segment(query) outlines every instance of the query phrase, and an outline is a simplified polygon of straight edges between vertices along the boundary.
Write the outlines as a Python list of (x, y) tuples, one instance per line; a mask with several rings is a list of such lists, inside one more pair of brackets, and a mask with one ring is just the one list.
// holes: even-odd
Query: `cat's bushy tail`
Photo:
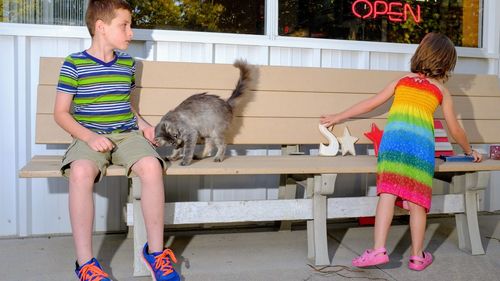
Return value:
[(240, 60), (235, 61), (233, 65), (240, 70), (240, 77), (236, 86), (232, 93), (227, 102), (233, 109), (237, 101), (236, 100), (238, 97), (247, 93), (252, 89), (254, 89), (257, 82), (258, 75), (258, 71), (256, 67), (247, 63), (246, 60)]

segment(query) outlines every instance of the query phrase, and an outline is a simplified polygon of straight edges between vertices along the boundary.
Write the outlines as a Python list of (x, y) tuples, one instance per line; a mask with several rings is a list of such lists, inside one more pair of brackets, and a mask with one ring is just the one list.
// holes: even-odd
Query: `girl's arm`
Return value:
[(346, 110), (337, 114), (322, 115), (320, 118), (320, 123), (327, 127), (329, 127), (339, 123), (349, 118), (363, 114), (371, 111), (381, 105), (394, 95), (395, 86), (399, 80), (396, 80), (387, 85), (384, 89), (375, 95), (354, 105)]
[(448, 127), (449, 132), (455, 141), (461, 146), (463, 150), (466, 155), (470, 155), (474, 157), (474, 162), (480, 162), (483, 156), (476, 151), (472, 149), (469, 142), (464, 130), (457, 120), (456, 115), (454, 109), (452, 97), (447, 89), (443, 87), (442, 90), (443, 96), (442, 105), (442, 109), (446, 123)]

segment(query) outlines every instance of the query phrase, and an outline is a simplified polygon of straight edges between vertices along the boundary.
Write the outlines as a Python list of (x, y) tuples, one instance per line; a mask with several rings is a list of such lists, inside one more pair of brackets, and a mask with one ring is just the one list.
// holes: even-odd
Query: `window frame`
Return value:
[[(381, 52), (407, 54), (413, 52), (418, 45), (412, 44), (331, 39), (305, 38), (296, 37), (280, 36), (278, 32), (278, 0), (265, 0), (266, 9), (265, 14), (264, 35), (187, 31), (164, 30), (154, 29), (134, 29), (134, 40), (141, 41), (187, 42), (217, 44), (261, 46), (291, 48), (330, 49), (352, 51)], [(458, 55), (462, 57), (500, 59), (499, 49), (500, 41), (500, 19), (496, 19), (497, 14), (500, 14), (500, 3), (496, 3), (496, 0), (483, 0), (482, 24), (479, 36), (483, 46), (479, 48), (465, 47), (457, 47)], [(0, 35), (14, 35), (44, 37), (83, 38), (90, 38), (86, 27), (78, 26), (50, 25), (6, 23), (1, 22), (0, 27)]]

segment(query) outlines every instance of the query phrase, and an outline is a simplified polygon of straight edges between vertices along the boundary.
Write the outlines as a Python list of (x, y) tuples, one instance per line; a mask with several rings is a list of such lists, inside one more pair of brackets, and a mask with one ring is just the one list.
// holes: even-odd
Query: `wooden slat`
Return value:
[[(366, 93), (373, 93), (379, 91), (389, 82), (407, 73), (407, 72), (376, 70), (337, 69), (325, 68), (263, 66), (259, 66), (259, 82), (257, 90), (284, 91), (323, 92)], [(138, 61), (137, 80), (138, 87), (193, 89), (233, 89), (238, 75), (238, 70), (229, 64), (216, 64), (194, 63), (147, 61)], [(499, 82), (496, 75), (487, 75), (454, 74), (446, 84), (452, 95), (483, 96), (500, 96)], [(40, 85), (56, 85), (63, 58), (40, 58)]]
[[(226, 140), (228, 144), (317, 144), (328, 141), (320, 134), (318, 127), (318, 118), (271, 118), (236, 117), (233, 122), (232, 126), (227, 134)], [(465, 130), (471, 143), (500, 143), (500, 134), (498, 134), (499, 120), (462, 120), (461, 123)], [(51, 115), (47, 115), (37, 114), (36, 135), (35, 142), (41, 144), (60, 144), (69, 143), (71, 140), (70, 136), (57, 125)], [(338, 125), (334, 127), (332, 132), (338, 137), (342, 137), (344, 130), (344, 126), (348, 127), (351, 135), (359, 138), (357, 144), (371, 144), (372, 142), (365, 137), (364, 133), (369, 131), (373, 122), (380, 128), (385, 127), (385, 119), (378, 119), (354, 119)], [(152, 124), (157, 124), (162, 116), (144, 116), (147, 121)], [(450, 139), (453, 144), (454, 140)]]
[[(375, 216), (376, 207), (379, 197), (377, 196), (365, 196), (361, 197), (352, 197), (328, 198), (327, 205), (327, 219), (350, 218)], [(463, 194), (447, 194), (445, 195), (433, 195), (431, 207), (429, 214), (458, 213), (463, 213), (465, 209), (464, 198)], [(401, 215), (408, 214), (408, 211), (400, 208), (395, 208), (395, 215)]]
[(260, 200), (238, 201), (202, 202), (177, 202), (165, 204), (165, 224), (187, 224), (210, 223), (252, 222), (283, 220), (307, 220), (312, 219), (312, 200), (304, 199), (300, 199), (286, 200), (282, 199), (280, 200)]
[[(301, 92), (273, 92), (255, 91), (246, 96), (242, 96), (236, 107), (235, 116), (272, 117), (312, 117), (319, 118), (320, 115), (331, 112), (332, 108), (347, 108), (353, 104), (371, 96), (368, 94), (352, 94)], [(140, 89), (140, 102), (139, 106), (142, 115), (157, 115), (161, 116), (178, 105), (185, 99), (194, 94), (203, 92), (202, 90), (196, 91), (188, 89), (169, 89), (147, 88), (145, 89)], [(55, 100), (55, 91), (53, 86), (39, 86), (39, 101), (37, 105), (37, 113), (52, 114)], [(230, 95), (232, 91), (227, 90), (223, 92), (207, 92), (227, 99)], [(371, 113), (370, 116), (385, 114), (389, 107), (389, 103), (376, 111), (379, 113)]]
[[(237, 144), (317, 144), (326, 141), (317, 129), (319, 115), (340, 111), (374, 94), (386, 80), (401, 73), (381, 71), (285, 67), (261, 67), (259, 90), (242, 99), (235, 112), (236, 117), (227, 138), (228, 143)], [(159, 121), (162, 115), (192, 94), (203, 90), (216, 89), (213, 93), (228, 97), (238, 76), (237, 70), (231, 65), (160, 62), (143, 61), (139, 65), (139, 84), (148, 87), (140, 89), (140, 103), (141, 113), (147, 121), (154, 125)], [(500, 111), (496, 109), (500, 101), (498, 78), (490, 75), (457, 75), (449, 81), (449, 86), (454, 94), (456, 112), (472, 143), (499, 143), (498, 124), (500, 120)], [(36, 142), (52, 144), (68, 143), (72, 140), (53, 120), (52, 113), (55, 96), (55, 86), (62, 58), (41, 58), (40, 82), (37, 109)], [(375, 111), (335, 127), (333, 133), (340, 137), (346, 124), (353, 135), (359, 138), (358, 144), (371, 143), (363, 134), (369, 130), (372, 121), (383, 129), (390, 101)], [(442, 114), (439, 109), (435, 118), (442, 119)]]
[[(270, 91), (339, 92), (373, 93), (381, 90), (389, 82), (408, 73), (406, 72), (374, 70), (341, 69), (301, 67), (259, 66), (259, 81), (257, 89)], [(142, 69), (138, 79), (140, 87), (173, 88), (218, 89), (232, 89), (238, 74), (237, 70), (231, 65), (192, 63), (162, 62), (144, 61), (140, 63)], [(454, 95), (470, 95), (499, 96), (498, 79), (493, 75), (475, 75), (455, 74), (447, 84)]]
[(495, 75), (485, 75), (457, 74), (453, 74), (449, 81), (446, 84), (446, 86), (449, 90), (452, 95), (475, 96), (483, 96), (500, 97), (500, 84), (498, 77)]
[[(300, 199), (286, 200), (283, 199), (279, 200), (260, 200), (238, 201), (200, 202), (179, 202), (165, 203), (165, 225), (193, 224), (216, 223), (247, 222), (252, 222), (294, 220), (309, 220), (313, 219), (311, 199)], [(327, 219), (347, 218), (367, 216), (374, 216), (378, 197), (366, 197), (352, 197), (328, 198), (327, 205)], [(449, 194), (445, 195), (433, 195), (430, 214), (456, 213), (463, 213), (465, 208), (464, 197), (462, 194)], [(395, 208), (395, 215), (401, 215), (408, 214), (408, 211), (399, 208)], [(133, 217), (127, 219), (127, 225), (134, 226)]]
[(56, 85), (58, 80), (60, 69), (64, 61), (64, 58), (44, 57), (40, 57), (39, 85)]
[[(454, 109), (458, 119), (483, 119), (500, 120), (500, 110), (498, 110), (500, 103), (500, 95), (495, 97), (463, 96), (457, 96), (453, 97)], [(444, 117), (441, 107), (438, 107), (437, 111), (434, 113), (435, 118), (443, 119)]]
[[(298, 156), (236, 156), (228, 157), (222, 162), (213, 162), (213, 158), (207, 158), (199, 161), (195, 161), (189, 166), (180, 166), (178, 161), (168, 164), (166, 175), (233, 175), (272, 174), (311, 174), (334, 173), (376, 173), (376, 157), (363, 155), (355, 156), (340, 156), (332, 157), (310, 156)], [(19, 176), (28, 178), (45, 177), (61, 177), (59, 167), (61, 162), (62, 156), (35, 156), (20, 172)], [(500, 161), (487, 159), (479, 163), (463, 162), (444, 162), (436, 158), (436, 172), (457, 172), (480, 171), (496, 171), (500, 170)], [(107, 169), (107, 176), (122, 176), (126, 174), (122, 167), (112, 166)]]
[[(238, 117), (234, 119), (233, 124), (227, 135), (226, 140), (228, 144), (317, 144), (328, 141), (320, 134), (318, 127), (318, 118), (254, 118), (250, 117), (242, 118)], [(71, 142), (71, 137), (57, 125), (50, 114), (46, 115), (38, 114), (36, 128), (36, 143), (63, 144)], [(358, 144), (371, 143), (363, 134), (368, 129), (373, 121), (382, 129), (386, 121), (382, 119), (360, 119), (346, 122), (352, 135), (360, 138)], [(157, 124), (162, 116), (144, 116), (146, 120), (152, 124)], [(339, 137), (343, 135), (344, 125), (338, 125), (333, 129), (333, 133)]]
[[(235, 116), (270, 117), (298, 117), (317, 118), (321, 115), (344, 109), (371, 96), (373, 94), (333, 93), (299, 92), (271, 92), (257, 91), (242, 97), (235, 111)], [(140, 107), (142, 115), (156, 115), (161, 116), (178, 105), (185, 99), (197, 92), (187, 89), (158, 89), (149, 88), (140, 90)], [(497, 109), (500, 102), (500, 97), (473, 97), (455, 96), (454, 101), (455, 109), (458, 119), (495, 119), (500, 120), (500, 110)], [(55, 100), (55, 91), (53, 86), (39, 86), (39, 101), (37, 107), (37, 113), (52, 114)], [(359, 117), (372, 118), (385, 118), (392, 102), (391, 100), (374, 111)], [(231, 91), (211, 93), (226, 98), (230, 95)], [(434, 117), (440, 119), (444, 117), (439, 107)]]
[(137, 61), (136, 82), (139, 87), (165, 88), (194, 89), (233, 89), (239, 77), (239, 70), (229, 64), (216, 64), (194, 63), (162, 62), (141, 61)]

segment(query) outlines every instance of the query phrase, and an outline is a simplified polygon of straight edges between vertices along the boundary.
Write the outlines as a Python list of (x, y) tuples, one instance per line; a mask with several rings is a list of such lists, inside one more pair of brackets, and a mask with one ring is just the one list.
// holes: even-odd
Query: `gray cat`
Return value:
[(190, 97), (185, 100), (173, 110), (165, 114), (155, 128), (155, 139), (159, 146), (163, 146), (169, 144), (173, 146), (173, 150), (171, 155), (166, 159), (174, 161), (180, 158), (181, 150), (183, 150), (183, 158), (180, 164), (185, 166), (190, 164), (194, 156), (194, 152), (196, 144), (199, 139), (204, 139), (205, 145), (201, 158), (207, 157), (211, 152), (213, 146), (217, 146), (217, 152), (214, 159), (215, 162), (221, 162), (224, 157), (226, 147), (225, 140), (225, 133), (230, 125), (233, 117), (233, 109), (236, 103), (238, 97), (249, 92), (254, 87), (257, 77), (257, 69), (242, 60), (238, 60), (234, 62), (234, 66), (240, 69), (240, 77), (236, 86), (231, 95), (226, 101), (215, 95), (210, 95), (206, 93), (197, 94)]

